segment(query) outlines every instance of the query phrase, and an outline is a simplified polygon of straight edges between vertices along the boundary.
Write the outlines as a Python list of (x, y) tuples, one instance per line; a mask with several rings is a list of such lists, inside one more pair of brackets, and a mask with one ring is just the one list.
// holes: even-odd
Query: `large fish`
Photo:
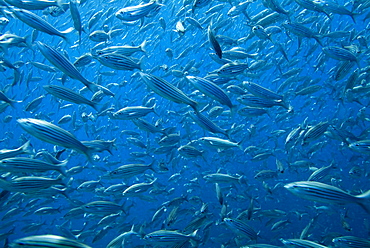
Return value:
[(35, 137), (41, 140), (52, 144), (57, 145), (75, 150), (86, 155), (90, 159), (94, 150), (89, 148), (81, 143), (74, 135), (67, 131), (49, 122), (42, 120), (30, 118), (24, 118), (16, 120), (24, 130)]

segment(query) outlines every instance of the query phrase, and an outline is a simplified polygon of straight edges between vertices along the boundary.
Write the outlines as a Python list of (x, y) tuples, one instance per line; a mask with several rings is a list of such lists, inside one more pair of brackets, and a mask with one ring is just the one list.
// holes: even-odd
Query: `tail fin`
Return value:
[(370, 190), (369, 190), (364, 193), (360, 195), (354, 196), (358, 199), (358, 203), (369, 215), (370, 213)]
[(145, 50), (146, 43), (147, 45), (147, 40), (144, 40), (139, 46), (142, 52), (147, 53), (146, 48)]
[(61, 33), (61, 37), (69, 44), (72, 44), (72, 41), (70, 36), (71, 32), (75, 29), (72, 27), (69, 28), (65, 30), (60, 32)]
[(30, 144), (30, 141), (28, 141), (20, 147), (20, 150), (25, 154), (33, 154), (34, 152)]
[(63, 176), (67, 177), (69, 176), (66, 170), (66, 165), (68, 162), (69, 161), (65, 160), (60, 164), (58, 165), (59, 169), (58, 170)]

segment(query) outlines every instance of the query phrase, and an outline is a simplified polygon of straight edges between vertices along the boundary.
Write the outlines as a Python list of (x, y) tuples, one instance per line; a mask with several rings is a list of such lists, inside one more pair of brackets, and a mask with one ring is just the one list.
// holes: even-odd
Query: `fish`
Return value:
[(127, 21), (130, 22), (138, 20), (143, 18), (147, 16), (153, 11), (156, 9), (161, 7), (162, 5), (155, 0), (151, 0), (149, 3), (136, 5), (135, 6), (131, 6), (119, 9), (115, 14), (115, 17), (123, 21)]
[(67, 58), (61, 54), (55, 49), (41, 42), (36, 42), (37, 45), (39, 49), (45, 58), (51, 63), (65, 74), (68, 76), (81, 82), (90, 90), (94, 92), (101, 90), (106, 94), (111, 96), (115, 96), (114, 95), (111, 91), (104, 87), (99, 85), (97, 85), (87, 80)]
[(187, 235), (177, 231), (163, 230), (159, 230), (147, 234), (144, 236), (144, 240), (153, 244), (166, 245), (176, 244), (189, 241), (192, 240), (197, 240), (197, 234), (198, 230), (196, 230), (190, 234), (187, 234)]
[(91, 159), (94, 150), (84, 145), (78, 140), (77, 140), (75, 136), (69, 132), (47, 121), (30, 118), (21, 118), (17, 120), (17, 121), (23, 130), (27, 132), (37, 138), (45, 142), (73, 149), (81, 153), (85, 154), (87, 158)]
[(236, 106), (233, 105), (230, 99), (224, 91), (218, 86), (214, 83), (206, 79), (198, 77), (192, 76), (186, 76), (186, 77), (192, 84), (192, 85), (206, 95), (224, 105), (228, 106), (231, 110), (233, 112)]
[(97, 110), (97, 105), (98, 103), (91, 101), (87, 99), (80, 94), (79, 94), (68, 88), (62, 86), (54, 85), (44, 85), (43, 87), (46, 91), (54, 96), (63, 100), (64, 100), (78, 104), (85, 104), (90, 106)]
[(20, 20), (31, 27), (42, 32), (52, 35), (58, 36), (62, 38), (68, 42), (69, 38), (68, 35), (73, 29), (74, 28), (69, 28), (64, 31), (60, 31), (56, 29), (56, 28), (46, 21), (37, 15), (32, 12), (25, 9), (23, 9), (13, 8), (15, 7), (11, 8), (13, 14)]
[(253, 228), (244, 222), (237, 219), (229, 218), (224, 218), (223, 221), (230, 229), (238, 235), (249, 238), (251, 240), (257, 240), (258, 235), (257, 232), (255, 232)]
[(12, 158), (9, 158), (0, 160), (0, 171), (7, 172), (18, 173), (23, 172), (27, 173), (42, 172), (53, 170), (53, 171), (57, 171), (62, 174), (62, 175), (67, 176), (66, 170), (65, 167), (68, 162), (69, 161), (65, 161), (57, 165), (52, 164), (45, 162), (44, 161), (35, 159), (23, 157), (16, 157)]
[(30, 236), (18, 239), (14, 241), (10, 244), (10, 247), (15, 248), (23, 247), (26, 246), (32, 248), (43, 246), (46, 247), (60, 247), (65, 246), (63, 247), (78, 248), (91, 248), (91, 247), (75, 240), (56, 235), (52, 235), (48, 234), (50, 235), (38, 235)]
[(152, 163), (147, 165), (143, 164), (128, 164), (120, 166), (117, 168), (109, 172), (101, 178), (116, 179), (125, 179), (130, 178), (137, 175), (143, 174), (145, 171), (150, 170), (155, 171), (154, 167), (154, 160)]
[(156, 76), (140, 72), (139, 73), (140, 75), (145, 84), (152, 90), (156, 93), (164, 98), (165, 98), (176, 103), (181, 103), (186, 104), (190, 106), (196, 111), (198, 111), (198, 103), (195, 101), (191, 99), (184, 93), (179, 89), (161, 78)]
[(5, 2), (11, 5), (21, 9), (32, 10), (43, 10), (45, 9), (53, 6), (60, 7), (62, 3), (58, 0), (57, 1), (49, 0), (33, 0), (29, 1), (23, 0), (5, 0)]
[(327, 248), (327, 246), (322, 245), (312, 241), (301, 239), (281, 239), (282, 243), (285, 245), (289, 246), (291, 245), (297, 247), (304, 247), (321, 248)]
[(222, 139), (215, 137), (202, 137), (198, 140), (200, 141), (208, 146), (213, 147), (219, 149), (226, 149), (236, 147), (242, 150), (243, 150), (241, 143), (243, 141), (238, 142), (238, 143), (230, 141), (231, 140)]
[(132, 71), (135, 69), (142, 70), (141, 60), (137, 61), (134, 60), (134, 59), (127, 56), (115, 53), (105, 53), (95, 56), (94, 54), (93, 57), (97, 59), (103, 65), (113, 69), (120, 70), (127, 70)]
[(292, 193), (303, 199), (320, 202), (332, 204), (347, 204), (352, 203), (360, 205), (367, 213), (370, 213), (369, 205), (367, 201), (369, 201), (370, 197), (370, 190), (369, 190), (362, 194), (354, 196), (334, 186), (318, 182), (310, 181), (298, 181), (300, 182), (295, 182), (284, 185), (284, 187)]

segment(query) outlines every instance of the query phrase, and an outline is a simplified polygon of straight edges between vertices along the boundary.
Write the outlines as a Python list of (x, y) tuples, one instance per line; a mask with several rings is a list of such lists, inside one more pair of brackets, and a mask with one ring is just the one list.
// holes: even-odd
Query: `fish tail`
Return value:
[(28, 141), (24, 144), (23, 144), (20, 148), (24, 154), (33, 154), (33, 150), (30, 144), (30, 141)]
[(56, 0), (57, 6), (62, 9), (63, 9), (63, 0)]
[(321, 47), (323, 47), (323, 45), (320, 39), (322, 37), (318, 36), (315, 36), (314, 39), (318, 42)]
[(99, 103), (92, 101), (89, 105), (97, 111), (99, 112), (98, 107)]
[(194, 109), (195, 112), (199, 112), (198, 107), (199, 109), (199, 105), (198, 102), (194, 101), (190, 106)]
[(143, 61), (146, 56), (144, 54), (139, 60), (138, 65), (137, 63), (138, 66), (138, 68), (141, 72), (143, 69)]
[(237, 107), (239, 106), (235, 105), (232, 105), (230, 109), (230, 115), (232, 118), (235, 117), (235, 113), (237, 112)]
[(61, 32), (61, 36), (68, 44), (72, 44), (72, 41), (70, 36), (71, 32), (75, 29), (72, 27), (69, 28)]
[(238, 180), (239, 184), (242, 184), (247, 185), (247, 180), (245, 176), (243, 175), (241, 175)]
[(66, 165), (68, 162), (68, 160), (64, 160), (63, 162), (58, 165), (59, 166), (59, 170), (58, 171), (65, 177), (69, 177), (69, 176), (66, 170)]
[(139, 46), (142, 52), (147, 53), (147, 52), (145, 48), (147, 43), (147, 40), (145, 40), (139, 45), (141, 46)]
[(90, 163), (93, 163), (94, 162), (93, 157), (94, 149), (92, 148), (86, 147), (85, 151), (83, 152), (84, 154), (87, 158)]
[(364, 193), (356, 196), (357, 199), (359, 199), (358, 203), (369, 215), (370, 213), (370, 190), (369, 190)]
[(85, 84), (88, 89), (92, 92), (94, 93), (98, 91), (99, 90), (99, 86), (93, 83), (89, 82)]

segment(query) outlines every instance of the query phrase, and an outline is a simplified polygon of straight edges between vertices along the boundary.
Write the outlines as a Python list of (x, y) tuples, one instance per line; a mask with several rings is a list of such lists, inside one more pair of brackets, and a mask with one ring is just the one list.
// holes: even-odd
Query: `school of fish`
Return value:
[(370, 110), (370, 51), (368, 45), (370, 37), (370, 0), (128, 0), (0, 0), (0, 213), (0, 246), (5, 247), (47, 248), (200, 247), (216, 247), (271, 248), (278, 247), (323, 248), (327, 247), (360, 248), (370, 247)]

